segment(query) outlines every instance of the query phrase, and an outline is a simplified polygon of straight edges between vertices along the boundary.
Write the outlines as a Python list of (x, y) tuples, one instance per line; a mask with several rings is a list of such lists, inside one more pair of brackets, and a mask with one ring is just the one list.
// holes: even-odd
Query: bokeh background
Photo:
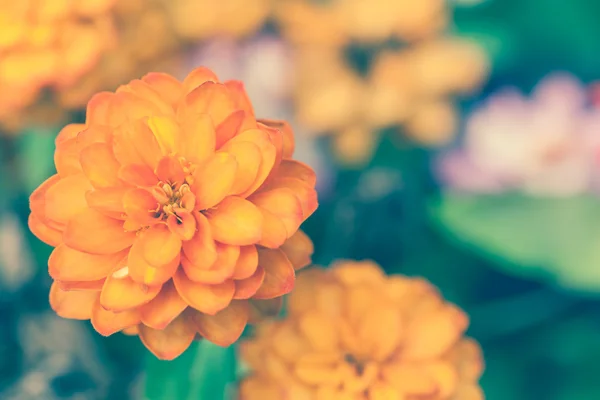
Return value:
[(47, 1), (0, 2), (0, 399), (219, 399), (234, 387), (235, 350), (197, 344), (174, 363), (159, 362), (144, 349), (138, 339), (119, 334), (103, 339), (86, 323), (61, 319), (49, 309), (47, 259), (51, 249), (32, 236), (27, 227), (29, 193), (53, 172), (54, 137), (65, 123), (83, 121), (85, 101), (96, 91), (111, 90), (150, 71), (165, 71), (181, 78), (196, 66), (207, 65), (223, 79), (243, 79), (259, 117), (289, 119), (296, 131), (297, 157), (317, 170), (320, 208), (303, 226), (315, 244), (314, 262), (324, 266), (339, 258), (376, 260), (387, 272), (426, 277), (471, 316), (469, 334), (481, 343), (487, 365), (481, 383), (488, 400), (597, 400), (600, 396), (597, 368), (600, 351), (600, 89), (600, 3), (594, 0), (201, 0)]

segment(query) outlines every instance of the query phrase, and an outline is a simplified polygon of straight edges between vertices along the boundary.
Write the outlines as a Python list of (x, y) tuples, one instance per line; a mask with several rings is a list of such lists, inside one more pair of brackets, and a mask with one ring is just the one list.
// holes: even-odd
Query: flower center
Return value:
[(155, 211), (154, 217), (165, 220), (172, 215), (176, 217), (178, 223), (182, 223), (181, 217), (181, 213), (185, 211), (192, 212), (195, 204), (195, 197), (191, 191), (189, 185), (186, 183), (181, 184), (177, 183), (172, 183), (160, 182), (157, 186), (152, 189), (152, 193), (155, 199), (158, 201), (159, 205)]

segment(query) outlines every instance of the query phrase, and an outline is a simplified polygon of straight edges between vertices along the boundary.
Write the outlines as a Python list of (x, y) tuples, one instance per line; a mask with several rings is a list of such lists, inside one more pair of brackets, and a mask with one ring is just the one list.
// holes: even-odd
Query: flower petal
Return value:
[(99, 92), (91, 97), (91, 98), (88, 102), (86, 109), (86, 123), (89, 125), (108, 125), (108, 117), (112, 108), (112, 100), (115, 94), (110, 92)]
[(280, 312), (283, 306), (283, 297), (276, 297), (276, 298), (264, 300), (249, 299), (250, 309), (250, 314), (249, 323), (254, 324), (263, 320), (266, 318), (271, 318), (277, 316)]
[(178, 102), (182, 94), (182, 83), (170, 75), (165, 73), (151, 72), (142, 77), (142, 81), (150, 85), (159, 94), (162, 99), (173, 106)]
[(157, 90), (151, 84), (139, 79), (135, 79), (124, 85), (120, 86), (117, 90), (117, 94), (124, 91), (129, 92), (141, 98), (151, 101), (160, 111), (164, 115), (174, 114), (174, 110), (169, 102), (165, 100)]
[(127, 227), (135, 227), (137, 229), (157, 223), (156, 215), (159, 209), (159, 204), (153, 195), (147, 190), (138, 188), (128, 190), (123, 199), (123, 206), (129, 223)]
[(82, 149), (80, 156), (80, 162), (83, 172), (91, 184), (97, 188), (105, 188), (115, 186), (119, 184), (118, 174), (120, 165), (114, 156), (110, 145), (105, 143), (94, 143)]
[(179, 147), (179, 141), (181, 134), (180, 128), (174, 117), (156, 116), (152, 116), (148, 118), (148, 126), (158, 143), (162, 155), (166, 155), (174, 153)]
[(290, 159), (293, 155), (295, 148), (295, 143), (293, 131), (291, 127), (287, 121), (281, 120), (277, 120), (260, 119), (258, 122), (267, 126), (267, 127), (274, 128), (280, 131), (282, 136), (283, 146), (282, 153), (283, 159)]
[[(30, 210), (36, 217), (38, 219), (46, 224), (50, 223), (46, 215), (46, 202), (45, 200), (47, 191), (58, 182), (62, 179), (59, 175), (55, 174), (47, 179), (36, 188), (30, 196), (29, 200), (30, 204)], [(54, 223), (55, 226), (51, 227), (57, 229), (56, 225), (63, 226), (60, 224)]]
[(182, 86), (185, 94), (190, 92), (207, 82), (213, 82), (218, 83), (219, 81), (216, 75), (209, 68), (205, 67), (198, 67), (189, 73), (184, 80)]
[(295, 178), (300, 180), (308, 184), (311, 188), (315, 188), (317, 177), (316, 179), (316, 174), (313, 169), (309, 166), (299, 161), (286, 159), (282, 161), (274, 177), (277, 178)]
[(216, 137), (215, 128), (209, 114), (198, 114), (185, 119), (182, 123), (182, 135), (180, 143), (179, 153), (187, 160), (194, 163), (198, 163), (205, 160), (214, 153), (215, 149)]
[(235, 289), (235, 285), (232, 279), (219, 284), (211, 285), (194, 282), (189, 279), (181, 269), (178, 270), (173, 279), (176, 288), (181, 297), (192, 307), (201, 312), (213, 315), (220, 311), (229, 305), (232, 299)]
[(118, 178), (129, 184), (134, 186), (149, 187), (156, 185), (158, 182), (158, 178), (150, 167), (142, 164), (128, 164), (128, 165), (121, 167), (118, 173)]
[(230, 346), (238, 340), (245, 329), (249, 316), (249, 304), (245, 301), (232, 301), (229, 306), (214, 315), (209, 315), (198, 312), (192, 313), (192, 320), (196, 328), (198, 333), (211, 342), (219, 346), (226, 347)]
[(112, 141), (113, 152), (115, 157), (121, 165), (125, 166), (131, 164), (145, 165), (153, 169), (162, 155), (161, 149), (157, 139), (145, 120), (137, 120), (132, 122), (127, 122), (115, 129)]
[(278, 249), (269, 249), (259, 248), (259, 266), (265, 269), (266, 274), (263, 284), (252, 298), (259, 299), (270, 299), (281, 296), (288, 293), (293, 289), (295, 281), (295, 274), (294, 269), (291, 263), (287, 258), (282, 250)]
[(86, 191), (91, 190), (92, 187), (86, 177), (82, 174), (68, 176), (58, 181), (48, 189), (45, 195), (45, 213), (46, 217), (60, 224), (65, 224), (79, 213), (87, 208), (87, 203), (85, 197)]
[(162, 330), (186, 309), (188, 306), (178, 293), (172, 281), (170, 280), (163, 285), (160, 292), (156, 297), (146, 304), (140, 307), (141, 317), (142, 323), (152, 328)]
[(269, 137), (269, 135), (259, 129), (249, 129), (234, 137), (231, 142), (249, 142), (253, 143), (259, 147), (262, 158), (255, 181), (253, 183), (246, 191), (240, 194), (241, 197), (246, 197), (256, 191), (261, 186), (272, 171), (276, 160), (276, 149)]
[(229, 90), (230, 94), (234, 100), (236, 108), (244, 110), (246, 114), (250, 116), (254, 116), (254, 109), (245, 89), (243, 82), (236, 80), (230, 80), (223, 83)]
[(157, 296), (161, 289), (161, 285), (149, 286), (133, 281), (128, 273), (128, 267), (120, 265), (113, 269), (112, 273), (107, 276), (100, 295), (100, 304), (105, 309), (117, 312), (123, 311), (134, 308), (147, 303)]
[[(129, 122), (130, 121), (140, 121), (145, 117), (160, 114), (160, 107), (148, 100), (133, 93), (125, 91), (119, 91), (117, 88), (117, 92), (112, 99), (112, 108), (111, 112), (108, 116), (108, 125), (114, 127), (120, 127)], [(140, 143), (140, 145), (147, 145), (147, 143)]]
[[(290, 237), (297, 231), (303, 220), (302, 205), (300, 201), (295, 195), (293, 191), (287, 188), (277, 188), (254, 194), (248, 199), (262, 211), (267, 212), (282, 222), (285, 227), (286, 233), (286, 239)], [(269, 240), (269, 232), (264, 234), (265, 240)], [(277, 244), (281, 237), (271, 239)], [(280, 231), (278, 230), (272, 233), (279, 232)], [(271, 225), (275, 225), (273, 222)]]
[(92, 325), (97, 332), (104, 336), (109, 336), (126, 328), (139, 324), (140, 320), (139, 311), (136, 309), (129, 310), (121, 312), (115, 312), (104, 309), (100, 304), (99, 297), (93, 305), (91, 319)]
[(239, 133), (246, 118), (246, 113), (242, 110), (236, 110), (224, 119), (220, 124), (216, 125), (215, 131), (216, 141), (215, 145), (216, 149), (220, 149), (225, 143), (234, 137)]
[(192, 191), (196, 197), (196, 208), (200, 210), (205, 210), (213, 207), (223, 200), (226, 196), (230, 194), (235, 178), (238, 165), (234, 156), (223, 152), (216, 152), (213, 156), (209, 157), (203, 165), (199, 166), (193, 176), (193, 180)]
[(240, 252), (239, 246), (226, 245), (221, 243), (217, 243), (216, 246), (217, 257), (212, 265), (207, 268), (203, 268), (192, 263), (185, 257), (182, 258), (182, 266), (187, 277), (192, 281), (207, 284), (218, 284), (223, 282), (232, 277)]
[(233, 298), (236, 299), (248, 299), (255, 295), (258, 290), (262, 285), (264, 281), (266, 275), (265, 271), (262, 267), (258, 266), (252, 276), (242, 280), (235, 280), (235, 292)]
[(173, 156), (165, 156), (160, 159), (157, 166), (156, 171), (156, 175), (160, 181), (165, 182), (171, 184), (180, 184), (184, 181), (185, 177), (185, 173), (181, 164), (177, 158)]
[(193, 238), (196, 230), (196, 221), (192, 214), (186, 209), (178, 208), (174, 209), (175, 213), (168, 216), (167, 221), (167, 226), (172, 233), (179, 237), (181, 241), (188, 241)]
[(66, 245), (73, 249), (93, 254), (110, 254), (118, 252), (131, 246), (135, 238), (135, 232), (126, 232), (123, 228), (123, 222), (106, 216), (92, 209), (85, 209), (69, 221), (63, 234), (63, 238)]
[(196, 220), (197, 228), (195, 235), (188, 241), (184, 241), (182, 246), (185, 256), (192, 264), (201, 269), (207, 269), (214, 264), (217, 258), (216, 246), (213, 238), (207, 218), (202, 214), (198, 212), (194, 212), (193, 214)]
[(242, 246), (256, 243), (261, 239), (262, 223), (262, 215), (258, 209), (250, 202), (242, 198), (234, 196), (230, 196), (223, 199), (216, 209), (210, 210), (205, 213), (210, 224), (212, 233), (215, 240), (223, 243)]
[(234, 272), (232, 278), (237, 280), (244, 279), (248, 278), (253, 275), (257, 268), (258, 264), (258, 252), (255, 245), (249, 245), (240, 247), (240, 253), (236, 263)]
[(229, 141), (220, 149), (234, 156), (238, 164), (236, 175), (231, 191), (232, 194), (237, 194), (245, 192), (254, 182), (256, 180), (258, 172), (262, 159), (259, 147), (251, 142)]
[(57, 230), (50, 227), (44, 223), (32, 213), (28, 218), (28, 226), (31, 232), (39, 239), (43, 242), (51, 246), (58, 246), (62, 241), (62, 231)]
[(312, 241), (303, 231), (299, 230), (282, 244), (280, 249), (284, 252), (296, 271), (309, 265), (312, 261), (311, 257), (314, 252), (314, 246)]
[(96, 189), (86, 192), (86, 198), (88, 206), (109, 217), (117, 219), (126, 219), (125, 209), (123, 203), (124, 198), (127, 192), (131, 188), (124, 186), (111, 187), (113, 188)]
[(98, 292), (82, 291), (64, 291), (60, 289), (58, 283), (54, 282), (51, 287), (49, 298), (51, 308), (61, 317), (71, 319), (86, 320), (91, 318), (93, 305), (94, 305), (99, 294)]
[(265, 187), (269, 190), (273, 190), (277, 188), (287, 188), (299, 199), (302, 207), (303, 220), (305, 220), (314, 213), (318, 206), (317, 194), (315, 189), (299, 179), (293, 178), (276, 178), (268, 183)]
[(104, 283), (105, 278), (100, 279), (92, 281), (56, 281), (59, 287), (63, 291), (88, 291), (95, 292), (99, 293), (101, 290)]
[(178, 252), (175, 258), (166, 264), (161, 266), (155, 266), (146, 261), (144, 254), (144, 244), (140, 240), (136, 240), (130, 250), (127, 263), (129, 270), (129, 274), (134, 281), (151, 286), (160, 285), (165, 283), (174, 275), (180, 264), (180, 257)]
[(151, 227), (147, 230), (139, 234), (136, 243), (141, 246), (142, 255), (148, 263), (155, 267), (160, 267), (170, 263), (180, 254), (181, 250), (182, 242), (178, 235), (171, 232), (165, 224), (158, 224)]
[(180, 120), (184, 120), (195, 114), (209, 114), (215, 126), (217, 126), (227, 118), (231, 113), (235, 111), (235, 104), (229, 93), (229, 91), (225, 85), (218, 83), (207, 81), (187, 94), (184, 100), (184, 104), (180, 111), (183, 115), (180, 114)]
[(170, 323), (167, 327), (162, 330), (154, 329), (144, 325), (139, 325), (139, 336), (145, 346), (158, 358), (162, 360), (173, 360), (184, 352), (191, 345), (196, 333), (194, 327), (187, 319), (186, 315), (182, 314)]
[(109, 274), (119, 263), (126, 255), (128, 250), (124, 250), (113, 254), (99, 255), (82, 252), (72, 249), (64, 244), (60, 244), (52, 252), (48, 260), (49, 274), (53, 279), (63, 281), (92, 281), (106, 278)]

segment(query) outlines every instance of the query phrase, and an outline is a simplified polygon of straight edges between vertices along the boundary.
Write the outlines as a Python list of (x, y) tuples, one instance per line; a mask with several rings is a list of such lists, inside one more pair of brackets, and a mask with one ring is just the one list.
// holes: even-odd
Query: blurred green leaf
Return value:
[(590, 196), (559, 199), (527, 197), (518, 195), (484, 196), (454, 195), (447, 194), (431, 208), (435, 220), (453, 237), (464, 244), (471, 247), (496, 261), (498, 265), (513, 274), (541, 279), (547, 279), (564, 287), (586, 291), (600, 291), (600, 199)]
[(206, 340), (194, 342), (190, 348), (174, 361), (160, 361), (149, 353), (146, 367), (145, 400), (226, 400), (230, 398), (231, 383), (235, 381), (236, 367), (234, 346), (223, 348), (215, 345)]
[(18, 150), (19, 152), (18, 158), (23, 188), (20, 188), (27, 193), (31, 193), (37, 186), (55, 172), (54, 161), (55, 139), (58, 129), (52, 128), (38, 128), (30, 130), (24, 131), (19, 136)]

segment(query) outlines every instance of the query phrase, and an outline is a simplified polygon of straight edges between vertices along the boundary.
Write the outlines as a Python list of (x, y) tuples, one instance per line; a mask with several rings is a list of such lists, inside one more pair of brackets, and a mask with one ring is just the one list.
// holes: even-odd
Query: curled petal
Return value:
[(105, 188), (115, 186), (120, 183), (118, 176), (120, 165), (114, 156), (110, 145), (105, 143), (95, 143), (86, 147), (81, 151), (80, 158), (80, 162), (83, 172), (91, 184), (97, 188)]
[(243, 110), (236, 110), (226, 117), (221, 123), (217, 125), (215, 130), (216, 140), (216, 144), (215, 142), (216, 149), (220, 149), (225, 143), (237, 135), (240, 131), (244, 122), (246, 115)]
[(85, 124), (80, 124), (72, 123), (67, 125), (63, 128), (61, 130), (58, 134), (55, 139), (55, 145), (62, 143), (70, 139), (76, 138), (79, 132), (83, 131), (85, 128)]
[(246, 197), (256, 191), (265, 181), (274, 168), (277, 154), (276, 153), (276, 148), (271, 141), (269, 135), (259, 129), (251, 129), (241, 133), (232, 139), (231, 142), (250, 142), (259, 147), (262, 158), (255, 180), (248, 189), (240, 194), (241, 197)]
[[(295, 195), (293, 191), (287, 188), (277, 188), (252, 195), (249, 200), (262, 211), (267, 212), (282, 222), (286, 230), (286, 239), (292, 236), (298, 229), (303, 220), (303, 216), (302, 205), (299, 199)], [(264, 236), (269, 236), (266, 232)]]
[(214, 315), (208, 315), (197, 311), (192, 314), (191, 318), (199, 334), (211, 342), (219, 346), (225, 347), (229, 346), (237, 341), (243, 332), (249, 317), (249, 304), (245, 301), (232, 301), (229, 306)]
[(179, 356), (189, 347), (193, 340), (196, 333), (193, 325), (189, 322), (187, 317), (184, 313), (171, 322), (168, 326), (161, 330), (154, 329), (143, 324), (139, 326), (139, 334), (140, 338), (146, 347), (158, 358), (162, 360), (171, 360)]
[(188, 278), (193, 281), (196, 282), (208, 284), (218, 284), (223, 282), (232, 277), (240, 252), (239, 246), (234, 246), (217, 243), (216, 245), (217, 257), (212, 265), (208, 268), (203, 268), (200, 266), (195, 265), (186, 258), (182, 256), (182, 266)]
[(156, 199), (148, 190), (137, 188), (128, 190), (123, 198), (123, 207), (127, 215), (128, 225), (127, 229), (134, 230), (157, 223), (157, 214), (159, 210), (159, 205)]
[(179, 208), (174, 209), (175, 214), (169, 215), (166, 222), (168, 227), (170, 231), (180, 239), (180, 241), (188, 241), (193, 238), (196, 231), (196, 221), (191, 212), (185, 209)]
[(123, 227), (123, 222), (106, 216), (92, 209), (85, 209), (69, 221), (63, 234), (63, 238), (66, 245), (76, 250), (93, 254), (110, 254), (118, 252), (131, 246), (135, 238), (135, 233), (131, 232), (126, 232)]
[(208, 314), (213, 315), (220, 311), (229, 305), (233, 297), (235, 286), (233, 280), (228, 280), (220, 284), (210, 285), (191, 281), (182, 270), (178, 270), (173, 279), (176, 289), (183, 299), (192, 307), (201, 312)]
[(118, 266), (108, 276), (104, 283), (100, 296), (100, 303), (103, 308), (116, 312), (123, 311), (134, 308), (147, 303), (157, 296), (161, 289), (161, 285), (150, 286), (133, 281), (128, 274), (128, 267)]
[(256, 179), (262, 158), (259, 147), (251, 142), (246, 142), (232, 141), (225, 144), (221, 149), (234, 156), (238, 164), (236, 175), (231, 191), (232, 194), (237, 194), (245, 192), (254, 182)]
[(280, 133), (282, 137), (283, 146), (282, 153), (283, 159), (290, 159), (293, 155), (295, 148), (295, 143), (293, 131), (291, 127), (287, 121), (279, 120), (272, 120), (262, 119), (258, 121), (258, 122), (268, 127), (277, 129)]
[(58, 283), (54, 282), (51, 287), (49, 298), (51, 308), (61, 317), (71, 319), (86, 320), (91, 318), (93, 305), (95, 304), (99, 294), (97, 292), (85, 291), (64, 291), (60, 289)]
[(68, 176), (55, 182), (52, 186), (49, 187), (45, 195), (45, 216), (54, 221), (61, 224), (65, 224), (79, 213), (87, 208), (87, 203), (85, 197), (85, 193), (93, 188), (92, 187), (86, 177), (82, 174)]
[(314, 188), (316, 184), (316, 174), (312, 168), (305, 164), (299, 161), (286, 159), (282, 161), (274, 177), (275, 178), (293, 178), (298, 179), (305, 183), (309, 185), (309, 187)]
[(98, 298), (93, 306), (92, 311), (91, 321), (94, 328), (97, 332), (104, 336), (109, 336), (126, 328), (139, 324), (140, 320), (139, 311), (135, 309), (119, 312), (108, 311), (101, 306)]
[(224, 199), (216, 208), (207, 212), (207, 218), (210, 224), (212, 233), (215, 240), (223, 243), (240, 246), (249, 245), (256, 243), (260, 240), (262, 228), (262, 215), (255, 205), (248, 201), (242, 198), (234, 196), (229, 196)]
[(208, 269), (213, 265), (217, 258), (217, 252), (216, 247), (207, 218), (202, 214), (198, 212), (194, 212), (193, 215), (195, 217), (197, 229), (193, 237), (188, 241), (184, 241), (182, 246), (184, 254), (191, 263), (201, 269)]
[(295, 280), (295, 274), (294, 269), (291, 263), (287, 258), (282, 250), (278, 249), (270, 249), (260, 248), (258, 252), (259, 256), (259, 265), (265, 270), (266, 274), (263, 283), (257, 292), (253, 297), (255, 299), (270, 299), (281, 296), (288, 293), (293, 289)]
[(140, 307), (141, 317), (142, 323), (149, 327), (160, 330), (165, 328), (169, 324), (187, 308), (187, 304), (178, 293), (172, 281), (170, 280), (162, 286), (161, 290), (155, 298)]
[(255, 245), (249, 245), (240, 247), (240, 252), (239, 257), (236, 263), (234, 272), (232, 278), (237, 280), (241, 279), (245, 279), (253, 275), (257, 268), (258, 264), (258, 252)]
[(193, 177), (192, 191), (196, 197), (196, 207), (200, 210), (205, 210), (213, 207), (223, 200), (226, 196), (230, 194), (235, 178), (238, 165), (234, 156), (223, 152), (218, 152), (206, 160), (203, 165), (199, 166)]
[(207, 82), (213, 82), (218, 83), (219, 81), (216, 75), (209, 68), (203, 67), (198, 67), (189, 73), (184, 80), (182, 86), (184, 90), (184, 93), (188, 93), (199, 87)]
[(258, 266), (252, 276), (245, 279), (235, 281), (235, 292), (233, 298), (236, 299), (248, 299), (254, 296), (263, 283), (266, 275), (265, 271), (262, 267)]
[(44, 223), (37, 217), (33, 213), (28, 216), (28, 226), (32, 233), (39, 239), (43, 242), (51, 246), (58, 246), (62, 241), (62, 231), (57, 230), (52, 228)]
[(31, 212), (42, 222), (52, 228), (61, 230), (65, 225), (49, 220), (46, 215), (46, 202), (45, 200), (47, 191), (58, 182), (62, 179), (59, 175), (53, 175), (43, 182), (39, 187), (34, 190), (29, 199)]
[(127, 250), (112, 254), (100, 255), (92, 254), (72, 249), (65, 244), (61, 244), (53, 250), (48, 260), (49, 274), (53, 279), (63, 281), (92, 281), (106, 278), (109, 274), (127, 254)]
[(303, 268), (312, 263), (311, 257), (314, 252), (314, 246), (312, 241), (303, 231), (299, 230), (282, 244), (280, 248), (286, 255), (296, 270)]

